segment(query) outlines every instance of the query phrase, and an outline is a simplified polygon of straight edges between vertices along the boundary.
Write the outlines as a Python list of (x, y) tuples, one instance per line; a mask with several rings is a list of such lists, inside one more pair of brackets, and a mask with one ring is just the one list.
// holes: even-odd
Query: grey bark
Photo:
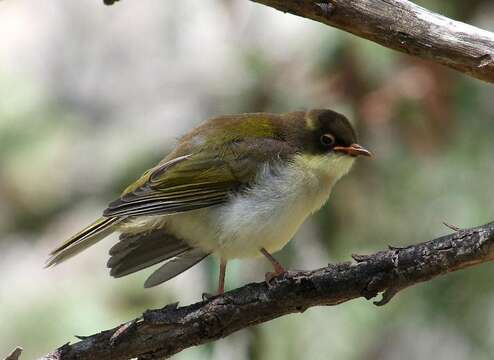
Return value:
[(425, 59), (431, 60), (487, 82), (494, 83), (494, 33), (454, 20), (430, 11), (406, 0), (255, 0), (251, 0), (289, 13), (310, 19), (338, 28), (392, 49)]
[(145, 311), (142, 316), (118, 327), (87, 337), (76, 343), (64, 345), (41, 359), (78, 360), (131, 359), (159, 359), (168, 357), (189, 347), (220, 339), (236, 331), (292, 313), (303, 312), (309, 307), (336, 305), (360, 297), (371, 299), (382, 293), (382, 299), (373, 303), (383, 306), (400, 290), (435, 277), (494, 259), (494, 222), (475, 228), (456, 231), (452, 234), (404, 248), (393, 248), (370, 255), (354, 255), (354, 262), (332, 264), (320, 269), (309, 271), (292, 271), (272, 281), (269, 286), (265, 283), (252, 283), (213, 298), (180, 308), (177, 303), (168, 305), (161, 309)]
[[(494, 83), (494, 33), (454, 20), (430, 11), (407, 0), (250, 0), (279, 10), (329, 25), (377, 43), (385, 47), (435, 62), (449, 67), (476, 78), (487, 82)], [(119, 0), (104, 0), (104, 4), (111, 5)]]

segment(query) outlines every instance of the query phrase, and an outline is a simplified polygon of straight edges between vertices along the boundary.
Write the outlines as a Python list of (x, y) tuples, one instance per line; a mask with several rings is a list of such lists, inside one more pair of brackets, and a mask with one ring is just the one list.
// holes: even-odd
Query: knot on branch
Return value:
[(388, 246), (390, 250), (380, 252), (373, 255), (361, 255), (353, 254), (352, 257), (357, 263), (379, 263), (378, 272), (372, 276), (370, 280), (366, 283), (365, 287), (361, 289), (360, 293), (365, 299), (369, 300), (377, 296), (382, 291), (382, 299), (372, 303), (377, 306), (382, 306), (388, 303), (398, 292), (407, 287), (406, 283), (409, 282), (401, 268), (404, 265), (400, 263), (400, 252), (412, 248), (410, 247), (400, 247)]

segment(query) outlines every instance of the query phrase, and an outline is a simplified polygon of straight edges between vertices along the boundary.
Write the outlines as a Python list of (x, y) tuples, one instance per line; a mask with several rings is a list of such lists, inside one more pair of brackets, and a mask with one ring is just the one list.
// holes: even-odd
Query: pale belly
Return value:
[(320, 208), (326, 201), (335, 182), (350, 169), (352, 161), (341, 163), (341, 168), (335, 169), (333, 164), (326, 164), (320, 159), (311, 163), (297, 161), (293, 166), (275, 174), (268, 170), (260, 177), (256, 185), (247, 192), (233, 196), (228, 203), (212, 208), (203, 209), (164, 217), (160, 219), (164, 228), (171, 233), (187, 242), (193, 247), (197, 247), (224, 259), (242, 258), (258, 256), (261, 248), (274, 252), (282, 248), (294, 235), (300, 226), (309, 215)]
[(280, 249), (290, 240), (311, 211), (308, 199), (299, 198), (299, 202), (295, 202), (295, 196), (286, 194), (286, 198), (276, 198), (266, 199), (260, 204), (258, 194), (248, 194), (234, 199), (230, 203), (213, 209), (196, 210), (190, 213), (178, 215), (168, 219), (166, 226), (168, 230), (184, 239), (193, 246), (201, 248), (207, 252), (211, 252), (224, 259), (251, 257), (259, 255), (259, 249), (264, 248), (270, 252), (274, 252)]

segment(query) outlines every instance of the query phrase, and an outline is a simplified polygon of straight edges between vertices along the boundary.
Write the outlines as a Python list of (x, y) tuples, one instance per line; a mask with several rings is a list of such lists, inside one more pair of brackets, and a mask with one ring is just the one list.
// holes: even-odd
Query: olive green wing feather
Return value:
[[(233, 142), (227, 146), (222, 146), (216, 149), (203, 149), (197, 152), (173, 157), (147, 172), (132, 186), (125, 190), (119, 200), (113, 201), (104, 212), (104, 216), (132, 216), (166, 214), (181, 212), (218, 205), (226, 201), (233, 192), (240, 191), (254, 182), (259, 167), (266, 163), (279, 159), (285, 148), (284, 142), (271, 139), (259, 139), (255, 141), (246, 140)], [(267, 152), (263, 146), (261, 142), (268, 142), (270, 147)]]

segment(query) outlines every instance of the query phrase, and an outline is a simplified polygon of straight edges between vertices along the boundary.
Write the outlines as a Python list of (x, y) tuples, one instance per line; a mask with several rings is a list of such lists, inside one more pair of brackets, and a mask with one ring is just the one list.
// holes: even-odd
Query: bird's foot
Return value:
[(206, 292), (202, 294), (202, 300), (204, 301), (208, 301), (214, 298), (224, 294), (225, 291), (224, 286), (224, 277), (220, 282), (218, 289), (216, 294), (208, 293), (206, 293)]
[(268, 287), (270, 287), (272, 286), (271, 282), (273, 279), (283, 275), (288, 272), (285, 269), (285, 268), (280, 265), (275, 267), (275, 271), (265, 273), (265, 281)]
[(267, 272), (265, 275), (265, 281), (268, 287), (271, 287), (271, 280), (277, 277), (286, 273), (287, 272), (283, 266), (266, 250), (263, 248), (261, 248), (260, 251), (270, 262), (273, 266), (274, 272)]
[(204, 292), (203, 294), (202, 292), (202, 300), (205, 301), (209, 301), (223, 294), (224, 293), (216, 293), (216, 294)]

